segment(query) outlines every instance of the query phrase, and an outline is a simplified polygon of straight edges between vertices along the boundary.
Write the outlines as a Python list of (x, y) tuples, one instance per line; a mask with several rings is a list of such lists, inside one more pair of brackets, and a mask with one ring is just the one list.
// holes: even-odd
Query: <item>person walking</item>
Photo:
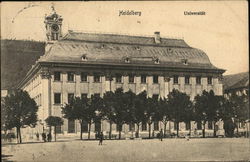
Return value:
[(159, 136), (161, 141), (163, 140), (163, 132), (161, 128)]
[(103, 139), (103, 133), (102, 131), (99, 135), (99, 145), (102, 145)]
[(51, 137), (51, 133), (50, 131), (47, 135), (47, 141), (50, 142), (51, 142), (52, 136)]
[(46, 135), (43, 131), (42, 136), (42, 138), (45, 143), (46, 141)]
[(36, 133), (37, 141), (39, 141), (39, 133), (38, 132)]

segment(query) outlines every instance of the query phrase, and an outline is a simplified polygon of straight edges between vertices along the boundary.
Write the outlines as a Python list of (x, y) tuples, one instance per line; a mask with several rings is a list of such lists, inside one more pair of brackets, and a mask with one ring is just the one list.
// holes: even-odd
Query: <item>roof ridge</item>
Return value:
[[(91, 31), (75, 30), (68, 30), (68, 33), (71, 34), (95, 34), (104, 35), (119, 36), (137, 37), (144, 38), (154, 38), (154, 35), (139, 35), (135, 34), (123, 33), (115, 33), (111, 32), (113, 33), (103, 32)], [(163, 39), (169, 39), (176, 40), (180, 40), (184, 41), (184, 38), (182, 37), (171, 37), (167, 36), (169, 37), (163, 35), (163, 36), (160, 37)]]

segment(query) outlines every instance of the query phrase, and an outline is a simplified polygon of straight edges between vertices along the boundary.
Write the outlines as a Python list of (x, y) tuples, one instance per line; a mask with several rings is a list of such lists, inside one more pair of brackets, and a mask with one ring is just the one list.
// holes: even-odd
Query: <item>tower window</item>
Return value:
[(158, 83), (158, 75), (154, 75), (153, 78), (153, 83)]
[(141, 83), (146, 83), (146, 75), (142, 75), (141, 78)]
[(174, 78), (174, 84), (178, 84), (178, 76), (175, 75)]
[(54, 81), (60, 81), (61, 80), (60, 75), (61, 77), (61, 72), (54, 72)]
[(190, 77), (189, 76), (185, 76), (185, 84), (189, 84), (190, 82)]
[(212, 77), (210, 75), (207, 79), (207, 83), (210, 84), (212, 84)]
[(196, 79), (196, 84), (201, 84), (201, 76), (197, 76)]

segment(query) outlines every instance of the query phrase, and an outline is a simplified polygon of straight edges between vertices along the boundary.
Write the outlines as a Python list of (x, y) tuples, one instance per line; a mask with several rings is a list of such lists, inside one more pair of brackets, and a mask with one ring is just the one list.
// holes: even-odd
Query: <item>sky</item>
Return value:
[[(171, 1), (145, 1), (141, 2), (131, 1), (98, 1), (84, 2), (53, 2), (56, 12), (63, 17), (63, 34), (66, 34), (68, 30), (78, 30), (83, 32), (110, 33), (153, 36), (155, 31), (160, 31), (161, 37), (174, 38), (180, 38), (184, 39), (186, 43), (192, 47), (203, 50), (208, 56), (212, 64), (219, 68), (226, 69), (225, 75), (238, 73), (248, 71), (249, 67), (248, 26), (248, 8), (247, 1)], [(23, 39), (44, 41), (46, 40), (44, 19), (45, 15), (51, 13), (52, 2), (1, 2), (1, 39)], [(141, 12), (141, 16), (135, 15), (127, 15), (119, 16), (119, 11), (128, 11)], [(195, 12), (204, 11), (206, 15), (184, 15), (185, 10)], [(32, 5), (34, 7), (27, 7)]]

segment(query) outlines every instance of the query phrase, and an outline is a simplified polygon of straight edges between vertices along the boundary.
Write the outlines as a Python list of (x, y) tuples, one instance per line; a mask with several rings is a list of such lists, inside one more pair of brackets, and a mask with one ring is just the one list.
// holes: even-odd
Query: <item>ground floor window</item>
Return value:
[(208, 129), (213, 129), (213, 125), (212, 121), (209, 121), (208, 124)]
[(119, 130), (122, 131), (122, 125), (120, 125), (116, 124), (116, 130), (119, 131)]
[(200, 130), (202, 129), (202, 123), (201, 122), (197, 122), (197, 129)]
[(159, 123), (160, 122), (156, 121), (154, 123), (154, 130), (158, 130), (157, 131), (159, 130)]
[(174, 130), (177, 130), (177, 122), (174, 122)]
[(101, 130), (101, 121), (96, 121), (95, 124), (95, 132), (100, 132)]
[(75, 121), (73, 120), (68, 120), (68, 133), (75, 133)]
[(185, 124), (186, 128), (186, 130), (190, 130), (191, 128), (191, 123), (190, 122), (186, 122)]
[(147, 126), (146, 122), (142, 122), (142, 131), (146, 131), (147, 130)]
[(83, 121), (82, 126), (82, 130), (84, 133), (88, 132), (88, 123), (85, 121)]
[(135, 125), (136, 124), (133, 123), (129, 124), (129, 131), (135, 131)]

